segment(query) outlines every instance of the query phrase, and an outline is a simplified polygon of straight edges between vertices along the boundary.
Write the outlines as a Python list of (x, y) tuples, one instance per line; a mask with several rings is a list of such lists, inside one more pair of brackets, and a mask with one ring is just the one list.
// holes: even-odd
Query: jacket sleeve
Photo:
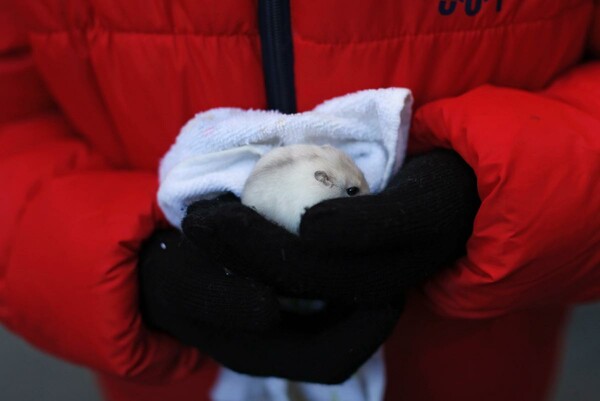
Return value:
[(467, 245), (467, 255), (431, 281), (424, 289), (435, 309), (444, 315), (466, 318), (483, 318), (496, 316), (510, 311), (543, 305), (573, 303), (600, 299), (600, 103), (600, 62), (590, 62), (574, 68), (557, 79), (545, 90), (534, 93), (513, 89), (490, 86), (483, 86), (456, 98), (439, 100), (416, 111), (411, 145), (413, 149), (441, 146), (455, 149), (475, 171), (482, 203), (475, 221), (474, 231)]
[(163, 221), (155, 204), (158, 177), (151, 173), (115, 170), (88, 144), (74, 132), (56, 109), (35, 70), (25, 39), (11, 23), (5, 11), (0, 7), (0, 41), (0, 181), (3, 185), (0, 195), (0, 323), (36, 346), (55, 355), (112, 375), (156, 381), (174, 379), (188, 375), (204, 364), (202, 358), (196, 350), (180, 345), (170, 338), (147, 330), (141, 322), (137, 302), (136, 255), (141, 242)]

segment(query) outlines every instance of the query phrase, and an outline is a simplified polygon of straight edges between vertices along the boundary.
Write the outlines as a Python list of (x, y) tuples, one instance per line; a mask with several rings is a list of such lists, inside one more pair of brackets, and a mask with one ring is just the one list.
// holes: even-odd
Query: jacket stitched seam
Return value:
[(547, 17), (540, 18), (533, 20), (514, 22), (496, 26), (457, 30), (436, 32), (418, 33), (409, 33), (393, 37), (361, 40), (338, 41), (326, 42), (308, 38), (297, 32), (293, 34), (295, 38), (304, 42), (322, 46), (339, 46), (356, 44), (357, 45), (365, 44), (366, 45), (384, 42), (402, 41), (409, 38), (420, 39), (429, 37), (433, 38), (441, 36), (452, 35), (458, 35), (479, 34), (491, 31), (499, 31), (514, 28), (520, 28), (533, 25), (550, 22), (569, 17), (571, 13), (581, 8), (592, 4), (585, 0), (575, 6), (561, 10), (562, 14), (557, 14)]
[[(423, 33), (412, 33), (391, 37), (373, 39), (325, 42), (312, 39), (305, 37), (294, 31), (294, 36), (304, 41), (320, 45), (339, 45), (381, 42), (402, 40), (408, 38), (457, 34), (475, 33), (486, 31), (506, 29), (515, 26), (536, 24), (542, 22), (551, 21), (565, 17), (565, 14), (556, 14), (532, 20), (518, 22), (514, 22), (496, 26), (459, 30)], [(35, 30), (30, 32), (33, 34), (53, 34), (77, 32), (78, 33), (86, 33), (92, 31), (100, 31), (114, 34), (131, 35), (166, 36), (196, 36), (221, 37), (258, 36), (260, 32), (220, 33), (184, 32), (171, 32), (167, 31), (161, 32), (110, 29), (110, 28), (94, 26), (81, 26), (55, 30)], [(560, 10), (561, 13), (570, 13), (580, 8), (589, 4), (594, 5), (587, 0), (584, 0), (579, 3), (571, 7)]]
[(154, 32), (136, 31), (114, 30), (96, 27), (84, 27), (80, 28), (76, 28), (53, 30), (47, 30), (31, 31), (30, 34), (35, 35), (48, 35), (71, 34), (80, 34), (105, 33), (116, 35), (163, 36), (167, 37), (178, 36), (192, 36), (207, 37), (224, 38), (247, 37), (255, 37), (259, 35), (258, 31), (254, 32), (225, 34), (215, 34), (192, 32)]

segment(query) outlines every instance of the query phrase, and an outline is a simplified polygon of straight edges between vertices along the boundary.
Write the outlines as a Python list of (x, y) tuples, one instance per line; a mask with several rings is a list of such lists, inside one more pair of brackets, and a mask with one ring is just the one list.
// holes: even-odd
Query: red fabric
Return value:
[(366, 88), (396, 86), (404, 86), (413, 90), (417, 107), (432, 100), (457, 95), (482, 84), (489, 83), (532, 90), (541, 88), (567, 68), (575, 64), (581, 56), (591, 19), (591, 1), (570, 0), (530, 1), (513, 4), (503, 0), (503, 9), (499, 14), (495, 10), (495, 1), (490, 0), (483, 5), (483, 11), (475, 17), (466, 16), (463, 4), (458, 4), (457, 10), (452, 16), (441, 16), (438, 12), (438, 1), (420, 2), (406, 0), (396, 1), (390, 0), (373, 2), (357, 0), (333, 1), (292, 1), (292, 13), (298, 106), (302, 110), (309, 109), (327, 98)]
[[(8, 189), (0, 193), (0, 220), (2, 224), (0, 231), (0, 278), (2, 277), (7, 264), (9, 251), (13, 245), (16, 229), (27, 204), (34, 196), (43, 182), (63, 173), (76, 169), (90, 167), (101, 162), (91, 154), (89, 148), (79, 141), (69, 135), (69, 129), (61, 118), (53, 114), (47, 114), (0, 126), (0, 176)], [(0, 302), (2, 294), (0, 290)]]
[[(386, 349), (389, 400), (544, 400), (552, 380), (562, 325), (568, 303), (600, 298), (599, 192), (593, 178), (600, 176), (600, 67), (594, 63), (583, 64), (586, 54), (599, 55), (598, 3), (591, 0), (535, 0), (523, 2), (484, 2), (478, 15), (468, 16), (461, 1), (452, 15), (440, 15), (437, 2), (337, 0), (313, 2), (292, 0), (291, 7), (298, 109), (306, 110), (325, 99), (360, 89), (400, 85), (413, 89), (417, 107), (411, 145), (413, 152), (437, 145), (455, 148), (476, 171), (483, 201), (467, 256), (410, 297), (408, 307)], [(0, 5), (0, 55), (0, 177), (5, 185), (0, 204), (0, 319), (6, 326), (43, 350), (101, 372), (106, 398), (117, 401), (175, 398), (184, 401), (206, 398), (217, 367), (199, 353), (144, 327), (137, 311), (136, 253), (142, 240), (163, 222), (155, 206), (156, 166), (185, 121), (196, 112), (221, 105), (263, 109), (265, 102), (255, 0), (184, 0), (159, 2), (108, 0), (5, 0)]]
[(19, 25), (9, 7), (9, 2), (0, 2), (0, 89), (0, 124), (45, 110), (51, 106), (51, 99), (44, 87), (31, 57), (27, 49), (27, 40), (26, 33)]
[(388, 374), (387, 401), (426, 401), (435, 400), (460, 401), (464, 400), (523, 401), (542, 401), (548, 399), (556, 369), (556, 364), (565, 316), (565, 309), (552, 306), (528, 311), (518, 311), (495, 318), (470, 320), (441, 317), (430, 309), (422, 295), (413, 293), (394, 333), (385, 346), (385, 357)]
[(143, 238), (148, 237), (159, 221), (155, 209), (156, 178), (153, 174), (137, 172), (84, 171), (53, 179), (44, 184), (29, 205), (15, 233), (9, 268), (6, 275), (6, 294), (8, 314), (5, 319), (8, 327), (50, 352), (101, 371), (148, 380), (180, 377), (201, 364), (202, 360), (198, 352), (178, 344), (163, 335), (147, 331), (142, 325), (138, 311), (136, 280), (136, 253)]
[(600, 292), (600, 187), (597, 183), (600, 171), (600, 63), (592, 63), (571, 71), (541, 93), (532, 93), (511, 89), (483, 86), (458, 98), (441, 100), (422, 107), (414, 118), (414, 138), (434, 145), (455, 148), (478, 174), (478, 188), (482, 202), (467, 249), (467, 256), (458, 262), (456, 267), (440, 274), (427, 285), (426, 290), (436, 309), (450, 316), (468, 318), (481, 318), (501, 315), (517, 309), (597, 299)]
[(595, 5), (593, 13), (594, 13), (594, 22), (593, 22), (588, 41), (589, 45), (589, 49), (592, 56), (597, 59), (600, 58), (600, 1), (596, 0), (594, 2)]

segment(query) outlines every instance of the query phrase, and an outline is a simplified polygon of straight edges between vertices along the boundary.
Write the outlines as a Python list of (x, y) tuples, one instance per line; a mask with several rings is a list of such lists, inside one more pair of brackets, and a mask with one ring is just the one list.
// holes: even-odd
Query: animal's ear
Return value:
[(314, 176), (316, 180), (327, 186), (331, 187), (333, 184), (329, 176), (326, 172), (322, 171), (319, 170), (314, 173)]

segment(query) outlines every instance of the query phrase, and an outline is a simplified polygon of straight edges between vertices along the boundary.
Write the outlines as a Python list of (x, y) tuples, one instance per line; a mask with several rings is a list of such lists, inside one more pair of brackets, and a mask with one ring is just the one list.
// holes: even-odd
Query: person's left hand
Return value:
[(388, 304), (403, 297), (405, 291), (420, 284), (437, 270), (459, 257), (464, 251), (478, 205), (475, 177), (470, 169), (455, 153), (447, 151), (435, 151), (409, 160), (396, 176), (387, 190), (377, 195), (330, 200), (319, 204), (308, 210), (303, 218), (299, 237), (270, 222), (251, 209), (238, 202), (199, 201), (190, 206), (182, 227), (186, 236), (196, 243), (204, 243), (211, 256), (234, 272), (274, 286), (280, 293), (295, 297), (320, 299), (353, 304)]

